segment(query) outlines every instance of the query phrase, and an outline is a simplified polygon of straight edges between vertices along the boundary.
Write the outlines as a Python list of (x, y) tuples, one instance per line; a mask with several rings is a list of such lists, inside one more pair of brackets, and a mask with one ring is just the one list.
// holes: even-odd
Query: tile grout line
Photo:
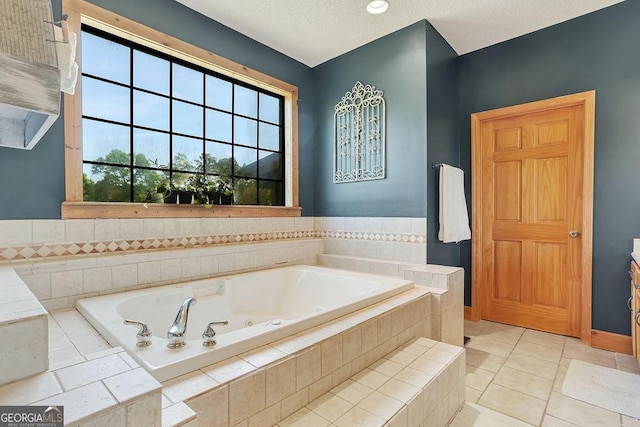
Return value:
[[(547, 415), (547, 411), (551, 397), (551, 396), (554, 391), (554, 386), (558, 376), (560, 368), (560, 364), (563, 358), (565, 348), (567, 344), (566, 338), (560, 355), (560, 360), (553, 380), (551, 386), (548, 396), (546, 400), (545, 405), (539, 425), (542, 426)], [(569, 422), (565, 420), (561, 421)]]

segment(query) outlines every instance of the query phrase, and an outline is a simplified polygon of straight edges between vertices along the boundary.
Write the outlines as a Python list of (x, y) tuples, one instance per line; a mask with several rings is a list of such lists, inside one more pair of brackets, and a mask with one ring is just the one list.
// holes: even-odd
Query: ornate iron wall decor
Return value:
[(334, 123), (334, 172), (333, 183), (339, 183), (361, 181), (385, 178), (385, 147), (386, 143), (385, 136), (386, 129), (385, 120), (385, 102), (383, 96), (383, 92), (370, 85), (364, 85), (358, 81), (351, 91), (347, 92), (340, 102), (335, 106)]

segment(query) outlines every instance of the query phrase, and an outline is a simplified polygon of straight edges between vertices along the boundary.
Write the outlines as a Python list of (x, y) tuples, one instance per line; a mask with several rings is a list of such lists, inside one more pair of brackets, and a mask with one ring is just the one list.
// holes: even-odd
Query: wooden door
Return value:
[(479, 135), (479, 162), (482, 170), (474, 172), (474, 177), (480, 174), (481, 206), (473, 205), (479, 217), (474, 222), (475, 228), (480, 227), (476, 256), (481, 258), (481, 271), (475, 277), (481, 281), (481, 316), (486, 319), (571, 336), (580, 336), (584, 253), (583, 240), (585, 231), (590, 242), (591, 229), (585, 230), (584, 203), (585, 149), (585, 104), (578, 103), (573, 105), (527, 109), (517, 109), (511, 113), (479, 121), (476, 131)]

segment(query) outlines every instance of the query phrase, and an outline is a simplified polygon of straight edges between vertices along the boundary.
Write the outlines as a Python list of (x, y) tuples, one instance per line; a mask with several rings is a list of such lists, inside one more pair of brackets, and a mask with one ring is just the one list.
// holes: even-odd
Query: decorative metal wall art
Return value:
[(340, 183), (380, 179), (385, 178), (385, 159), (386, 155), (385, 150), (386, 141), (385, 104), (382, 91), (376, 90), (375, 86), (365, 85), (358, 81), (351, 91), (347, 92), (340, 102), (335, 106), (334, 123), (334, 172), (333, 183)]

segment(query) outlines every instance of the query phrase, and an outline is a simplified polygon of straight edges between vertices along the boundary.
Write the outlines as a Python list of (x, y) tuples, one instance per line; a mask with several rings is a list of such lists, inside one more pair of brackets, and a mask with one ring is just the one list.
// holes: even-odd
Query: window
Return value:
[(83, 200), (99, 202), (188, 203), (192, 201), (217, 204), (232, 199), (234, 204), (283, 206), (285, 201), (284, 97), (99, 30), (83, 24), (82, 31), (82, 84)]

